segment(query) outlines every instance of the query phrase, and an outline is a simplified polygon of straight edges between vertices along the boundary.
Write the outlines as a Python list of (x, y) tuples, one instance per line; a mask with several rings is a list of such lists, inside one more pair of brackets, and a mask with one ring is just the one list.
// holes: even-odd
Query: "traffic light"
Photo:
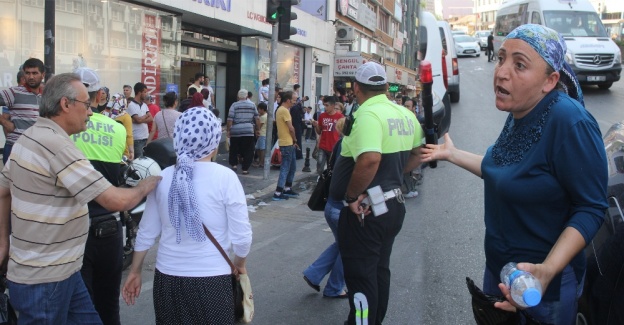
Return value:
[(284, 9), (281, 5), (281, 1), (279, 0), (267, 0), (267, 4), (266, 19), (267, 22), (273, 24), (277, 23), (279, 21), (279, 17), (283, 14)]
[(291, 11), (293, 5), (296, 5), (300, 3), (300, 0), (280, 0), (283, 11), (279, 17), (278, 34), (278, 40), (282, 41), (290, 39), (290, 36), (297, 34), (297, 29), (291, 26), (291, 21), (297, 19), (297, 14)]

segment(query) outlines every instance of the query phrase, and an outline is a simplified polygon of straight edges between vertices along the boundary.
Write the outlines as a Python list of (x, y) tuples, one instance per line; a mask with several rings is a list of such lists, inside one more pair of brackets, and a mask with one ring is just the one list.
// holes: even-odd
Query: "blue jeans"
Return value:
[(143, 156), (143, 149), (146, 145), (147, 143), (147, 139), (136, 140), (135, 138), (134, 143), (134, 159), (139, 158)]
[(291, 186), (294, 179), (296, 169), (296, 165), (295, 146), (279, 146), (282, 158), (282, 160), (280, 168), (280, 172), (277, 185), (278, 191), (282, 191), (279, 189), (284, 189), (285, 186)]
[[(552, 324), (571, 325), (575, 324), (577, 311), (578, 300), (582, 293), (584, 279), (578, 284), (575, 273), (572, 267), (568, 265), (563, 270), (562, 275), (559, 301), (542, 301), (537, 306), (526, 309), (527, 313), (536, 320), (545, 323)], [(494, 274), (486, 268), (484, 273), (483, 288), (483, 292), (494, 295), (503, 296), (498, 286), (500, 282), (499, 276)]]
[(63, 324), (103, 324), (95, 309), (81, 276), (80, 272), (76, 272), (67, 279), (62, 281), (30, 285), (15, 283), (11, 281), (7, 281), (7, 285), (9, 289), (11, 303), (14, 308), (19, 314), (19, 325), (30, 324), (44, 325)]
[(329, 197), (325, 209), (325, 218), (334, 236), (335, 241), (318, 257), (316, 261), (307, 268), (303, 273), (311, 282), (318, 285), (327, 274), (330, 273), (327, 283), (324, 289), (324, 295), (329, 296), (337, 296), (341, 294), (345, 286), (344, 271), (341, 257), (339, 251), (337, 241), (337, 231), (340, 212), (344, 204), (340, 201), (334, 201)]

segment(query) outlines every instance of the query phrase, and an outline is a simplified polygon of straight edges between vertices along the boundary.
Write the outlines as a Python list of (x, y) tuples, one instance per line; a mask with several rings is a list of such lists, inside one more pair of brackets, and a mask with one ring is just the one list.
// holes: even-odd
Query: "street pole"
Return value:
[[(54, 42), (55, 28), (55, 13), (56, 9), (54, 0), (45, 0), (44, 17), (44, 64), (46, 68), (46, 74), (55, 74), (55, 46)], [(46, 75), (46, 80), (48, 80), (50, 76)]]
[(269, 88), (269, 99), (267, 102), (267, 115), (266, 142), (264, 168), (264, 172), (263, 179), (265, 180), (269, 179), (269, 173), (271, 166), (270, 162), (272, 155), (273, 142), (272, 135), (274, 119), (275, 119), (273, 105), (275, 98), (275, 87), (277, 75), (277, 58), (278, 36), (278, 25), (274, 22), (272, 25), (271, 52), (270, 59)]
[[(433, 115), (432, 108), (433, 104), (432, 87), (433, 82), (431, 62), (424, 60), (420, 62), (419, 73), (422, 86), (421, 96), (424, 113), (425, 123), (425, 138), (427, 144), (437, 144), (437, 135), (435, 131), (435, 126), (433, 120)], [(437, 168), (437, 161), (433, 160), (429, 162), (429, 168)]]

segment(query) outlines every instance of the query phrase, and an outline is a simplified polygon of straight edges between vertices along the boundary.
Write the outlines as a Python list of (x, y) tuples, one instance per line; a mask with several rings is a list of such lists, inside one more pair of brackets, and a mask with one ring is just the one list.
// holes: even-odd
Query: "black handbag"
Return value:
[(524, 325), (549, 325), (551, 324), (542, 323), (534, 319), (524, 310), (520, 310), (517, 312), (508, 312), (494, 307), (494, 303), (506, 301), (504, 297), (497, 296), (486, 294), (474, 284), (474, 281), (468, 277), (466, 277), (467, 286), (472, 298), (472, 308), (474, 317), (477, 325), (509, 325), (522, 324), (522, 318), (524, 318)]
[(307, 206), (313, 211), (324, 211), (329, 193), (329, 188), (331, 181), (332, 174), (332, 170), (329, 168), (322, 172), (322, 173), (318, 178), (316, 186), (311, 194)]
[(6, 288), (6, 277), (2, 276), (0, 279), (0, 325), (17, 325), (17, 316), (15, 311), (11, 305), (9, 298), (5, 292)]

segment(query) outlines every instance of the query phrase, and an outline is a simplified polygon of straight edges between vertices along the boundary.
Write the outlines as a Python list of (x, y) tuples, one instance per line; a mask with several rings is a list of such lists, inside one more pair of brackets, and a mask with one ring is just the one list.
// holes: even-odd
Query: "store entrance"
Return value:
[[(180, 83), (180, 98), (187, 98), (187, 91), (189, 87), (194, 81), (195, 74), (201, 71), (206, 77), (203, 86), (211, 88), (214, 95), (215, 103), (212, 103), (213, 108), (219, 110), (221, 119), (225, 111), (226, 87), (228, 66), (224, 63), (220, 63), (212, 61), (202, 60), (182, 60), (181, 64)], [(228, 57), (225, 53), (219, 54), (215, 53), (215, 56), (219, 56)], [(191, 49), (195, 51), (200, 49)]]
[(238, 92), (240, 84), (240, 55), (237, 55), (239, 47), (237, 42), (207, 35), (203, 33), (195, 32), (184, 30), (182, 35), (181, 54), (181, 66), (179, 88), (180, 86), (180, 98), (186, 98), (189, 85), (193, 83), (195, 75), (199, 72), (206, 75), (204, 87), (211, 87), (214, 94), (214, 102), (211, 103), (214, 109), (219, 111), (219, 116), (224, 122), (226, 119), (227, 109), (236, 99), (236, 93)]

